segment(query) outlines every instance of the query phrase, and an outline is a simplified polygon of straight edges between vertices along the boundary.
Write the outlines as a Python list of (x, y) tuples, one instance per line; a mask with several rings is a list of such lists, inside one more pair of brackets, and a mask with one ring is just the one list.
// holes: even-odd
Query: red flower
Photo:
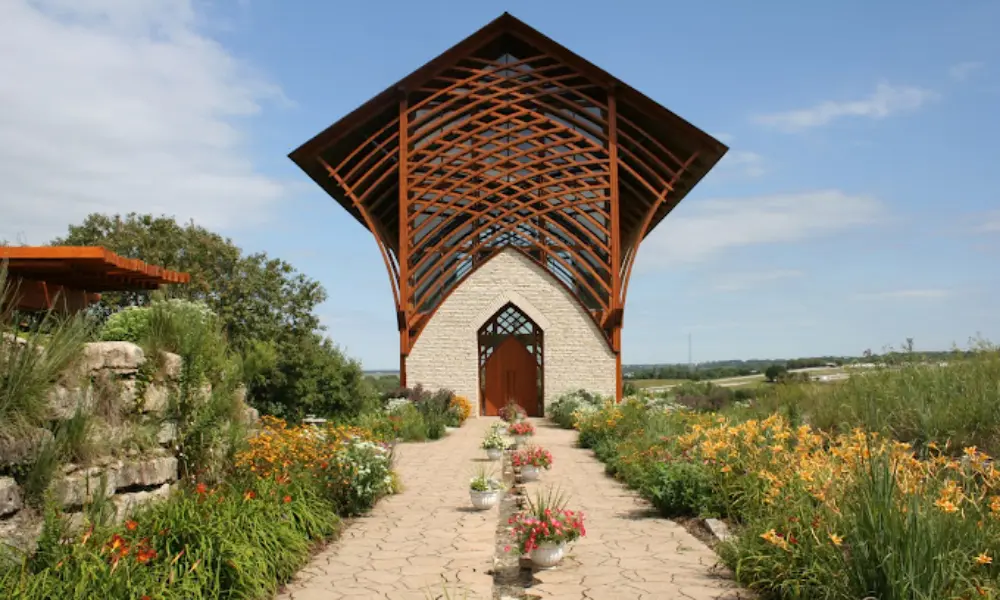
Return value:
[(198, 483), (196, 487), (196, 493), (200, 495), (203, 495), (207, 493), (208, 489), (205, 483)]
[(156, 550), (149, 548), (141, 548), (137, 553), (136, 558), (139, 563), (145, 564), (157, 557), (157, 553)]
[(128, 531), (135, 531), (138, 526), (137, 522), (133, 520), (128, 520), (125, 522), (125, 526)]
[(286, 503), (286, 504), (291, 502), (292, 500), (291, 496), (290, 495), (286, 495), (283, 499), (283, 502)]

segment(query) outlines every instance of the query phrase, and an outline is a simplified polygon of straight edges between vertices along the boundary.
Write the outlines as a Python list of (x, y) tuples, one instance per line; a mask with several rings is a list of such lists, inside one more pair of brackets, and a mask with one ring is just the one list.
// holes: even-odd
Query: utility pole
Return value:
[(689, 371), (693, 373), (694, 371), (693, 363), (692, 358), (692, 335), (689, 331), (688, 342), (688, 353)]

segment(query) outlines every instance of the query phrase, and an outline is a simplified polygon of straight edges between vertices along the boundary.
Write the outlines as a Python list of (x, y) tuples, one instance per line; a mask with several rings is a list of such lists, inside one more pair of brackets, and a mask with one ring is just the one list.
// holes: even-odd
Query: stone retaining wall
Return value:
[[(99, 342), (86, 345), (82, 359), (71, 373), (64, 374), (49, 394), (50, 416), (54, 423), (73, 418), (78, 406), (92, 417), (92, 435), (98, 436), (111, 453), (88, 461), (87, 465), (61, 464), (48, 489), (52, 499), (75, 521), (82, 519), (82, 507), (103, 490), (116, 510), (116, 519), (123, 520), (130, 510), (142, 504), (167, 496), (178, 479), (178, 460), (175, 454), (176, 425), (164, 417), (171, 391), (176, 388), (182, 366), (181, 357), (164, 352), (154, 367), (146, 366), (147, 358), (139, 346), (126, 342)], [(37, 510), (26, 505), (23, 491), (13, 477), (3, 475), (33, 461), (41, 447), (53, 437), (49, 429), (37, 429), (15, 439), (0, 440), (0, 546), (7, 545), (30, 550), (41, 530), (41, 518)], [(257, 412), (246, 406), (245, 419), (256, 422)], [(141, 434), (146, 442), (138, 449), (134, 442)]]

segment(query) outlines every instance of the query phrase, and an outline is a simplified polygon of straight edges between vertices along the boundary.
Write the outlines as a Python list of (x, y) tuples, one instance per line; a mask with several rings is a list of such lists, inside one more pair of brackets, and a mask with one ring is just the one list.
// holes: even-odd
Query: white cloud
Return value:
[(985, 63), (978, 61), (967, 61), (950, 66), (948, 73), (950, 78), (956, 81), (961, 82), (965, 81), (976, 72), (984, 67)]
[(772, 270), (756, 272), (738, 272), (712, 277), (711, 289), (720, 292), (729, 292), (742, 291), (781, 280), (803, 277), (804, 273), (798, 270)]
[(976, 232), (983, 233), (1000, 233), (1000, 210), (996, 210), (986, 214), (984, 219), (975, 229)]
[(0, 198), (0, 238), (34, 244), (44, 243), (90, 212), (140, 212), (165, 213), (213, 227), (229, 227), (257, 222), (285, 192), (285, 185), (253, 170), (239, 119), (258, 115), (265, 100), (282, 100), (281, 93), (202, 32), (191, 0), (7, 0), (0, 2), (0, 181), (4, 182)]
[(713, 135), (713, 137), (724, 144), (728, 145), (732, 143), (736, 137), (731, 134), (727, 133), (718, 133)]
[(897, 290), (869, 293), (860, 293), (855, 295), (855, 298), (866, 300), (890, 300), (913, 299), (939, 299), (948, 297), (952, 295), (951, 290), (939, 289), (905, 289), (901, 290)]
[(754, 120), (758, 123), (788, 132), (794, 132), (821, 126), (843, 117), (862, 117), (880, 119), (895, 113), (914, 111), (938, 96), (935, 92), (921, 88), (909, 86), (894, 86), (884, 82), (878, 84), (872, 94), (865, 98), (851, 101), (827, 101), (808, 108), (755, 116)]
[(759, 177), (765, 174), (766, 170), (764, 166), (765, 161), (763, 156), (752, 151), (738, 150), (730, 150), (723, 158), (718, 167), (723, 170), (728, 169), (739, 173), (748, 177)]
[(819, 191), (734, 199), (697, 200), (688, 205), (682, 203), (678, 211), (663, 221), (643, 243), (636, 268), (645, 270), (705, 261), (733, 248), (759, 244), (800, 242), (849, 228), (871, 224), (882, 216), (882, 205), (872, 196), (848, 194), (839, 190)]

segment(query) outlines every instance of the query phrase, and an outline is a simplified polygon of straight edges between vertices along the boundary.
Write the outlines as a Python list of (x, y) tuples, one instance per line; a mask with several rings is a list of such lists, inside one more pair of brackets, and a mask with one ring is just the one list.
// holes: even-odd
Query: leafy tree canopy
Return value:
[[(231, 240), (191, 222), (182, 225), (170, 217), (131, 213), (126, 216), (91, 214), (79, 225), (70, 226), (67, 236), (53, 240), (52, 245), (101, 246), (123, 256), (191, 274), (190, 284), (170, 287), (170, 296), (206, 303), (220, 318), (230, 344), (245, 357), (250, 402), (264, 412), (294, 419), (309, 413), (331, 416), (357, 414), (373, 394), (357, 362), (349, 359), (324, 335), (315, 308), (327, 298), (324, 288), (286, 262), (263, 253), (245, 255)], [(144, 305), (150, 301), (146, 292), (104, 294), (99, 308), (106, 315), (130, 306)]]

